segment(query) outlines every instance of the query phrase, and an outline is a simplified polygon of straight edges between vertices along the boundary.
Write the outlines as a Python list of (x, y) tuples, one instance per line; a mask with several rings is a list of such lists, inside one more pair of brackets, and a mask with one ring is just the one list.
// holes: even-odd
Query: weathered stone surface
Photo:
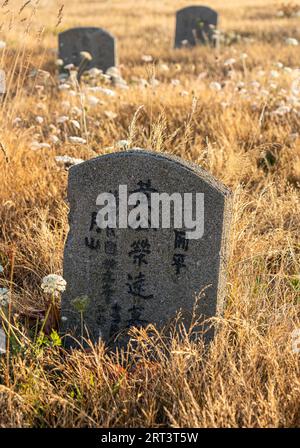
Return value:
[(199, 44), (210, 44), (215, 45), (216, 41), (214, 35), (214, 27), (217, 27), (218, 17), (217, 12), (210, 8), (203, 6), (190, 6), (177, 11), (176, 16), (175, 48), (179, 48), (185, 46), (195, 46)]
[[(63, 60), (64, 64), (62, 68), (69, 64), (74, 64), (75, 66), (80, 68), (79, 73), (81, 75), (83, 71), (88, 70), (95, 67), (100, 69), (105, 72), (108, 68), (116, 65), (116, 49), (115, 38), (108, 32), (100, 28), (88, 27), (89, 28), (81, 27), (67, 30), (59, 34), (59, 58)], [(92, 61), (84, 60), (80, 53), (84, 51), (89, 53), (92, 57)]]
[[(204, 295), (199, 302), (198, 313), (204, 317), (212, 317), (223, 309), (227, 238), (230, 213), (230, 191), (198, 166), (168, 155), (137, 149), (98, 157), (70, 168), (69, 173), (68, 198), (70, 205), (69, 223), (70, 229), (64, 252), (64, 277), (68, 284), (62, 299), (62, 330), (73, 334), (79, 339), (82, 331), (81, 315), (74, 305), (74, 299), (83, 295), (89, 296), (88, 305), (84, 315), (84, 324), (94, 342), (101, 337), (108, 342), (119, 331), (125, 330), (132, 325), (146, 325), (150, 322), (160, 328), (170, 323), (178, 311), (182, 309), (185, 324), (188, 325), (196, 297), (205, 289)], [(201, 239), (185, 239), (185, 229), (164, 228), (152, 229), (99, 229), (95, 217), (100, 208), (95, 202), (100, 193), (118, 191), (120, 185), (127, 185), (128, 192), (141, 191), (147, 195), (154, 191), (161, 193), (204, 193), (204, 233)]]

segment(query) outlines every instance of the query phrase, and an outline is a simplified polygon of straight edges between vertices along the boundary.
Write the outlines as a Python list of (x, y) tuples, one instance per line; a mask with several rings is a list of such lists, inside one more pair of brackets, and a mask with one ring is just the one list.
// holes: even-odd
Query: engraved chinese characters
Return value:
[[(226, 237), (228, 228), (230, 195), (229, 191), (198, 166), (186, 163), (177, 158), (141, 150), (133, 150), (101, 156), (71, 168), (69, 174), (68, 198), (70, 203), (70, 230), (64, 252), (64, 276), (68, 285), (62, 301), (62, 329), (79, 339), (84, 326), (85, 335), (96, 341), (101, 337), (108, 343), (120, 332), (128, 330), (132, 326), (145, 326), (151, 323), (160, 328), (172, 321), (178, 311), (182, 310), (187, 326), (197, 296), (206, 287), (204, 295), (200, 301), (198, 312), (205, 317), (213, 316), (222, 309), (224, 293), (224, 277), (226, 253)], [(202, 205), (197, 216), (203, 220), (203, 230), (198, 238), (189, 237), (187, 222), (183, 219), (183, 225), (174, 224), (180, 212), (173, 212), (176, 200), (186, 212), (186, 202), (180, 202), (182, 198), (194, 198), (197, 192)], [(109, 193), (113, 198), (111, 208), (116, 214), (116, 228), (104, 228), (99, 225), (99, 195)], [(157, 225), (153, 226), (157, 197), (164, 198), (160, 203), (160, 218), (169, 204), (170, 226)], [(73, 304), (79, 296), (87, 296), (89, 300), (83, 316)], [(166, 196), (175, 200), (168, 203)]]

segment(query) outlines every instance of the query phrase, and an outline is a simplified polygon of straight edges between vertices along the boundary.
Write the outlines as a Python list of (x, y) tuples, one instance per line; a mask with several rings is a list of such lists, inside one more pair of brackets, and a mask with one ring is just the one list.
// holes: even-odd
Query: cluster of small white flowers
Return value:
[(209, 86), (211, 90), (220, 91), (222, 90), (222, 87), (220, 83), (215, 81), (213, 82), (211, 82)]
[(149, 63), (153, 61), (153, 57), (150, 55), (142, 55), (142, 58), (141, 58), (143, 62)]
[(229, 59), (224, 62), (224, 66), (231, 66), (235, 64), (236, 63), (236, 59), (235, 58), (231, 58)]
[(116, 144), (117, 148), (120, 149), (127, 149), (130, 145), (129, 141), (124, 139), (125, 140), (119, 140)]
[(299, 44), (298, 40), (294, 38), (287, 38), (285, 41), (286, 44), (289, 45), (294, 46), (298, 46)]
[(67, 155), (62, 155), (64, 156), (55, 156), (55, 160), (59, 165), (63, 165), (66, 168), (82, 163), (84, 160), (79, 158), (75, 158)]
[(35, 151), (36, 150), (43, 149), (47, 149), (51, 148), (51, 145), (47, 143), (44, 142), (32, 141), (30, 145), (30, 148)]
[(78, 136), (69, 136), (69, 140), (71, 143), (78, 144), (85, 144), (87, 143), (86, 139), (83, 138)]
[(54, 297), (58, 297), (60, 293), (64, 292), (66, 288), (67, 283), (66, 282), (62, 276), (55, 274), (49, 274), (42, 279), (41, 287), (43, 291), (47, 294), (50, 294), (54, 296)]

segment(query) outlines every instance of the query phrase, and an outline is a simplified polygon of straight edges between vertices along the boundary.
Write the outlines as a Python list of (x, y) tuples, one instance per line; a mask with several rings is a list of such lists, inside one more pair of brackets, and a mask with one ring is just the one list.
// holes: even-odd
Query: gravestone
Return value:
[(5, 73), (4, 71), (0, 69), (0, 95), (4, 95), (6, 92), (6, 80)]
[[(109, 68), (116, 65), (116, 49), (115, 38), (109, 33), (101, 28), (89, 27), (80, 27), (67, 30), (59, 34), (59, 59), (63, 60), (62, 73), (66, 70), (63, 68), (67, 65), (72, 64), (79, 69), (79, 77), (85, 71), (95, 67), (100, 69), (104, 72)], [(92, 56), (92, 60), (85, 59), (80, 52), (87, 52)]]
[(210, 8), (203, 6), (190, 6), (177, 11), (176, 16), (175, 48), (178, 48), (186, 46), (195, 46), (199, 44), (206, 45), (204, 44), (216, 45), (216, 40), (214, 31), (217, 26), (218, 20), (218, 16), (217, 12)]
[[(188, 327), (196, 297), (203, 293), (198, 305), (197, 315), (208, 318), (222, 312), (224, 296), (226, 253), (230, 213), (231, 194), (225, 187), (197, 165), (191, 164), (173, 156), (137, 149), (100, 156), (70, 168), (69, 173), (68, 196), (70, 207), (69, 221), (70, 227), (64, 253), (64, 277), (68, 285), (62, 299), (62, 331), (73, 335), (78, 339), (82, 336), (87, 337), (86, 329), (93, 342), (102, 337), (106, 342), (112, 341), (119, 332), (125, 333), (132, 326), (145, 326), (153, 324), (160, 328), (170, 325), (177, 312), (181, 309), (184, 323)], [(106, 192), (116, 197), (116, 216), (126, 217), (125, 224), (117, 219), (117, 227), (104, 229), (97, 216), (100, 209), (98, 195)], [(159, 225), (152, 227), (155, 205), (152, 193), (163, 194), (165, 198), (175, 193), (180, 209), (168, 208), (172, 202), (165, 201), (159, 215)], [(187, 218), (181, 224), (173, 221), (184, 210), (191, 209), (187, 200), (192, 197), (193, 217), (197, 211), (197, 235), (187, 232), (195, 226), (187, 223)], [(143, 220), (134, 226), (130, 212), (137, 213), (137, 205), (132, 194), (137, 194), (145, 200)], [(170, 210), (170, 226), (162, 225), (162, 216), (167, 217)], [(127, 217), (125, 201), (131, 197), (128, 207), (128, 218), (131, 228), (126, 228)]]

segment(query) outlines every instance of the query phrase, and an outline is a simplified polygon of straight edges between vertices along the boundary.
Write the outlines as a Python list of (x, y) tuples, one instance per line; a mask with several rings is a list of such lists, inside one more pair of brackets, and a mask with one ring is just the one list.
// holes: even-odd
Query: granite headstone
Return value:
[[(77, 338), (89, 336), (94, 343), (102, 338), (107, 342), (112, 341), (121, 332), (125, 333), (132, 326), (146, 326), (151, 323), (160, 328), (165, 327), (172, 322), (177, 312), (181, 309), (184, 323), (188, 327), (196, 297), (203, 293), (198, 305), (197, 314), (206, 319), (222, 312), (224, 298), (225, 272), (231, 198), (230, 191), (200, 167), (176, 157), (140, 149), (126, 151), (101, 156), (69, 168), (68, 199), (70, 207), (69, 220), (70, 228), (64, 251), (64, 277), (68, 285), (62, 299), (62, 332), (71, 334)], [(196, 192), (202, 200), (203, 209), (199, 208), (203, 225), (201, 237), (193, 240), (188, 233), (184, 220), (182, 227), (173, 221), (175, 206), (170, 206), (171, 227), (162, 229), (162, 213), (167, 213), (168, 200), (161, 207), (159, 225), (152, 229), (152, 193), (171, 195), (176, 192), (182, 198), (193, 197), (194, 216), (196, 208)], [(116, 228), (103, 228), (99, 223), (97, 215), (101, 207), (96, 202), (99, 194), (110, 193), (116, 198), (116, 211), (117, 217), (125, 214), (123, 190), (121, 198), (120, 186), (125, 187), (129, 197), (133, 193), (142, 194), (147, 200), (147, 217), (140, 225), (122, 229), (119, 220)], [(129, 201), (128, 212), (137, 211), (135, 202)], [(186, 203), (184, 198), (180, 210), (184, 214)]]
[[(67, 65), (72, 64), (79, 69), (79, 76), (85, 71), (95, 67), (100, 69), (104, 72), (109, 68), (116, 65), (116, 47), (115, 38), (109, 33), (101, 28), (91, 27), (80, 27), (67, 30), (59, 34), (59, 57), (63, 62), (62, 71), (65, 71), (64, 67)], [(92, 58), (91, 60), (86, 59), (82, 54), (82, 52), (86, 52), (90, 54)]]
[(218, 21), (218, 13), (209, 7), (201, 6), (190, 6), (177, 11), (176, 16), (175, 48), (179, 48), (189, 46), (195, 46), (199, 44), (216, 46), (216, 38), (215, 31)]

